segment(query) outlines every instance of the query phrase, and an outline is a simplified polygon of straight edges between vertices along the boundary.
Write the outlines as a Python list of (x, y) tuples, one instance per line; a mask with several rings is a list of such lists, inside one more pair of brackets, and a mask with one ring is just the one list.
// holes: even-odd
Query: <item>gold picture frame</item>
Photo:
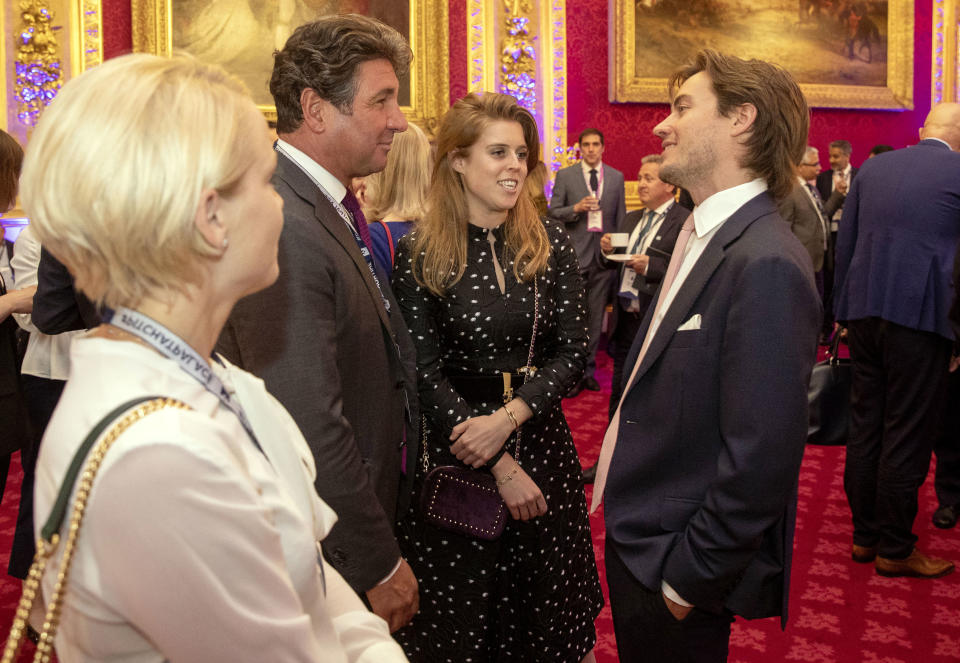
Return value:
[[(449, 86), (448, 5), (446, 0), (408, 0), (409, 6), (410, 44), (415, 56), (409, 73), (410, 87), (410, 105), (401, 106), (408, 120), (416, 123), (432, 137), (441, 117), (449, 107)], [(173, 50), (173, 17), (172, 0), (131, 0), (133, 51), (169, 56)], [(268, 120), (276, 120), (276, 110), (274, 105), (258, 104)]]
[[(852, 78), (849, 72), (837, 71), (837, 82), (805, 81), (798, 72), (794, 71), (811, 107), (913, 110), (914, 0), (887, 0), (885, 84), (855, 84), (841, 83), (840, 78)], [(669, 102), (666, 76), (645, 77), (638, 74), (637, 17), (663, 0), (609, 0), (611, 17), (609, 49), (610, 67), (609, 96), (611, 102)], [(818, 55), (834, 57), (837, 53), (834, 43), (821, 49), (798, 45), (797, 51), (802, 53), (803, 66), (819, 65), (821, 71), (832, 71), (830, 64), (815, 60)], [(782, 50), (792, 37), (799, 42), (800, 29), (790, 34), (775, 34), (777, 50)], [(742, 57), (761, 57), (750, 52), (750, 46), (742, 48), (720, 48)], [(709, 39), (692, 39), (700, 47), (712, 45)], [(728, 43), (740, 32), (731, 31), (723, 36)], [(797, 15), (797, 27), (810, 17)], [(739, 14), (740, 28), (747, 19)], [(745, 40), (744, 44), (758, 44), (757, 40)], [(856, 63), (863, 61), (858, 50)], [(802, 5), (798, 2), (794, 11), (799, 12)], [(873, 52), (868, 49), (868, 56), (873, 62)], [(791, 63), (782, 63), (789, 71)], [(696, 25), (695, 16), (689, 21)], [(758, 12), (748, 14), (752, 19)], [(690, 30), (702, 29), (698, 25)]]

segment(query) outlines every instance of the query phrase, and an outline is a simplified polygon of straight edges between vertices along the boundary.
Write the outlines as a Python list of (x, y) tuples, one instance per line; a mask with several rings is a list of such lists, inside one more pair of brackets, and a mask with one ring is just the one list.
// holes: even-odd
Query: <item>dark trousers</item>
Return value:
[(35, 543), (33, 509), (34, 475), (40, 442), (65, 385), (65, 381), (47, 379), (29, 375), (21, 375), (22, 391), (28, 412), (33, 435), (30, 440), (21, 450), (21, 462), (23, 470), (23, 479), (21, 487), (19, 508), (8, 567), (9, 575), (22, 579), (26, 578), (35, 553)]
[[(608, 420), (612, 419), (621, 398), (624, 386), (623, 381), (631, 373), (633, 366), (625, 367), (626, 360), (634, 340), (639, 330), (645, 310), (635, 313), (627, 312), (621, 307), (618, 313), (617, 325), (610, 340), (611, 348), (610, 354), (613, 360), (613, 371), (611, 383), (611, 394), (609, 402)], [(615, 302), (614, 306), (620, 306), (619, 302)]]
[(938, 431), (935, 437), (934, 448), (937, 460), (935, 478), (935, 488), (939, 506), (960, 505), (960, 369), (948, 375), (947, 384), (947, 392)]
[(683, 621), (678, 621), (669, 611), (659, 590), (653, 591), (642, 585), (627, 568), (617, 553), (613, 544), (607, 539), (605, 547), (607, 579), (620, 663), (716, 663), (727, 661), (732, 616), (714, 614), (694, 608)]
[(935, 333), (914, 330), (877, 318), (868, 318), (848, 323), (848, 336), (853, 372), (851, 391), (851, 416), (844, 477), (844, 485), (853, 516), (854, 543), (863, 546), (877, 546), (879, 555), (890, 558), (904, 558), (910, 554), (917, 540), (911, 529), (918, 510), (918, 491), (928, 472), (931, 452), (945, 393), (951, 343)]
[(594, 266), (587, 270), (581, 272), (586, 297), (587, 321), (589, 337), (587, 352), (587, 360), (583, 378), (593, 378), (596, 364), (596, 354), (602, 330), (604, 312), (610, 296), (610, 281), (613, 271), (598, 266)]

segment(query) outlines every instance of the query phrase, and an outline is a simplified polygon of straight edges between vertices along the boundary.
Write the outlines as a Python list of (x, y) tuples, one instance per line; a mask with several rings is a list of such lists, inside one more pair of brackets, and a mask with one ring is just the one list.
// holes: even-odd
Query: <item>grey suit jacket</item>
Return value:
[(406, 467), (413, 468), (417, 441), (414, 413), (405, 413), (405, 404), (416, 404), (415, 361), (413, 344), (385, 278), (380, 278), (393, 313), (386, 314), (376, 285), (347, 225), (309, 177), (292, 161), (280, 153), (273, 184), (284, 201), (284, 223), (279, 250), (279, 279), (273, 286), (238, 302), (227, 323), (216, 348), (234, 363), (264, 379), (267, 389), (289, 410), (310, 445), (317, 463), (317, 492), (337, 513), (338, 521), (323, 544), (324, 555), (358, 593), (367, 591), (389, 574), (401, 555), (392, 530), (398, 510), (405, 510), (411, 484), (401, 476), (402, 443), (406, 435)]
[(549, 209), (549, 216), (564, 223), (579, 260), (582, 273), (592, 269), (605, 269), (600, 250), (600, 236), (604, 233), (617, 232), (626, 213), (625, 204), (624, 177), (623, 173), (603, 163), (603, 191), (599, 202), (602, 215), (602, 232), (592, 232), (587, 230), (587, 222), (588, 214), (574, 212), (573, 206), (584, 197), (591, 193), (584, 179), (581, 164), (578, 163), (558, 171)]
[[(778, 211), (781, 216), (790, 226), (791, 230), (810, 255), (814, 271), (819, 271), (823, 268), (824, 250), (824, 228), (820, 220), (819, 215), (809, 194), (802, 189), (804, 185), (797, 183), (789, 195), (778, 202)], [(834, 195), (841, 195), (836, 191)]]

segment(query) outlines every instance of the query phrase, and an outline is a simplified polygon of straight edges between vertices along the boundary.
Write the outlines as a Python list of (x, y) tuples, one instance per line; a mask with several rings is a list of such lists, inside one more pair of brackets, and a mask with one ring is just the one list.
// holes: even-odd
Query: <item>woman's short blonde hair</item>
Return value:
[(42, 116), (27, 148), (21, 183), (22, 202), (41, 243), (69, 268), (79, 289), (93, 300), (111, 307), (136, 305), (145, 295), (177, 290), (202, 279), (204, 259), (217, 251), (203, 240), (193, 222), (204, 191), (212, 189), (225, 196), (232, 194), (257, 154), (248, 144), (258, 114), (245, 85), (219, 67), (205, 64), (182, 54), (169, 59), (141, 53), (114, 58), (68, 82)]
[(365, 177), (367, 203), (364, 212), (369, 221), (379, 221), (390, 215), (405, 221), (417, 221), (422, 218), (430, 181), (430, 171), (432, 164), (430, 144), (424, 132), (415, 124), (409, 122), (407, 131), (394, 135), (391, 149), (384, 170)]

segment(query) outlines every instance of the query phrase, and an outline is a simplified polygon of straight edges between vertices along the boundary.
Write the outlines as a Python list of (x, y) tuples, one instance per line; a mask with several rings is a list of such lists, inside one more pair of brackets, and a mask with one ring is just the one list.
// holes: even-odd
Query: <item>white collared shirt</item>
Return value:
[(581, 161), (581, 165), (585, 183), (589, 192), (592, 196), (593, 192), (590, 188), (590, 170), (594, 169), (597, 171), (598, 181), (598, 189), (596, 196), (598, 200), (602, 197), (604, 181), (603, 174), (603, 163), (602, 160), (595, 166), (588, 165), (586, 161)]
[(652, 340), (680, 288), (716, 232), (726, 220), (750, 200), (768, 189), (766, 181), (760, 178), (713, 194), (696, 207), (692, 213), (695, 227), (694, 234), (689, 240), (676, 277), (668, 292), (662, 293), (663, 303), (652, 322), (649, 334)]
[(332, 174), (305, 153), (282, 139), (278, 139), (277, 144), (281, 151), (308, 175), (337, 205), (342, 207), (342, 201), (346, 193), (346, 187)]
[[(659, 231), (667, 212), (675, 202), (673, 198), (670, 198), (654, 210), (654, 215), (652, 224), (632, 254), (643, 255)], [(626, 310), (633, 312), (639, 312), (638, 290), (634, 286), (634, 281), (637, 273), (632, 269), (624, 265), (618, 294), (630, 300)], [(629, 235), (628, 245), (628, 251), (637, 241), (643, 225), (643, 216)], [(648, 209), (642, 214), (646, 215)]]

